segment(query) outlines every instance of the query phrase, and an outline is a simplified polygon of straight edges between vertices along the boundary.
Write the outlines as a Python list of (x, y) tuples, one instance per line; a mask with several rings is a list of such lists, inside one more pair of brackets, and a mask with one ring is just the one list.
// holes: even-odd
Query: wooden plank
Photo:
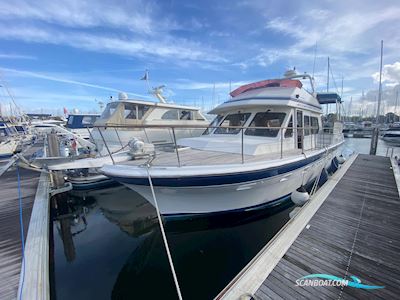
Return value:
[(357, 154), (349, 159), (345, 165), (333, 175), (329, 181), (314, 195), (313, 199), (304, 206), (295, 218), (290, 220), (278, 233), (259, 253), (231, 282), (216, 298), (234, 299), (238, 298), (242, 295), (248, 293), (254, 294), (265, 279), (298, 236), (302, 230), (308, 223), (316, 211), (318, 210), (329, 194), (334, 188), (346, 171), (356, 159)]

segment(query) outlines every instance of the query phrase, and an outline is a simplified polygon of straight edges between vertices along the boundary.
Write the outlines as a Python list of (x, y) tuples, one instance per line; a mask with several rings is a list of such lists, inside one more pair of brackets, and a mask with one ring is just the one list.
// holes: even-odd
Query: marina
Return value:
[(400, 8), (395, 0), (375, 1), (267, 1), (111, 1), (0, 1), (0, 235), (0, 300), (172, 299), (185, 300), (400, 299), (400, 66), (398, 30), (400, 26)]
[[(185, 297), (198, 299), (211, 298), (223, 291), (217, 298), (237, 299), (244, 294), (253, 294), (262, 299), (269, 299), (276, 294), (285, 299), (289, 294), (293, 297), (317, 297), (316, 293), (325, 293), (307, 288), (303, 291), (283, 289), (280, 295), (276, 289), (290, 283), (294, 285), (296, 279), (293, 274), (320, 273), (317, 266), (310, 264), (308, 255), (295, 268), (292, 264), (304, 247), (312, 247), (314, 257), (336, 253), (335, 260), (325, 257), (325, 264), (321, 265), (323, 272), (330, 272), (340, 277), (345, 273), (337, 273), (338, 261), (345, 264), (349, 251), (348, 244), (353, 236), (347, 227), (349, 219), (356, 220), (361, 206), (349, 205), (349, 216), (343, 207), (339, 212), (341, 217), (325, 213), (324, 208), (332, 209), (328, 201), (362, 201), (368, 178), (362, 175), (375, 173), (383, 182), (376, 182), (376, 186), (388, 192), (384, 195), (385, 207), (390, 206), (390, 210), (395, 210), (398, 193), (391, 159), (360, 154), (350, 156), (348, 160), (299, 212), (292, 220), (289, 215), (295, 207), (291, 201), (240, 219), (224, 219), (215, 222), (200, 220), (166, 223), (166, 229), (179, 278), (186, 278), (181, 290)], [(72, 297), (84, 299), (94, 283), (102, 282), (98, 297), (105, 294), (124, 297), (142, 296), (175, 298), (176, 293), (163, 247), (155, 210), (143, 197), (122, 186), (116, 186), (92, 191), (71, 191), (67, 208), (58, 208), (52, 212), (54, 223), (53, 231), (54, 243), (54, 263), (49, 259), (49, 281), (58, 289), (50, 291), (52, 295), (63, 300)], [(318, 201), (321, 207), (306, 217), (311, 220), (300, 227), (296, 225), (296, 230), (301, 231), (306, 225), (310, 225), (306, 232), (318, 226), (318, 231), (303, 242), (303, 232), (294, 238), (292, 246), (287, 237), (281, 235), (283, 230), (299, 219), (303, 211)], [(270, 275), (263, 280), (263, 275), (256, 274), (261, 286), (247, 290), (237, 289), (236, 275), (249, 270), (249, 264), (263, 272), (270, 269)], [(370, 190), (367, 199), (372, 202), (364, 207), (372, 219), (366, 219), (365, 224), (368, 228), (360, 227), (360, 237), (367, 230), (379, 235), (379, 224), (370, 223), (375, 220), (385, 224), (389, 222), (369, 214), (379, 214), (383, 208), (374, 203), (376, 192)], [(321, 224), (326, 224), (328, 230), (334, 225), (331, 221), (350, 234), (338, 246), (329, 246), (329, 235), (323, 234)], [(288, 249), (280, 261), (278, 256), (268, 254), (264, 264), (260, 264), (259, 257), (274, 241), (283, 239), (279, 246)], [(358, 254), (354, 258), (361, 270), (355, 269), (364, 283), (387, 284), (375, 276), (366, 276), (359, 262), (372, 258), (371, 254)], [(96, 260), (99, 275), (103, 273), (99, 270), (115, 266), (102, 276), (97, 276), (95, 281), (90, 280)], [(161, 289), (151, 292), (146, 288), (147, 276), (151, 276), (153, 283)], [(394, 242), (396, 231), (388, 231), (383, 235)], [(321, 242), (325, 249), (311, 244), (326, 235), (327, 239)], [(195, 287), (202, 282), (207, 287), (200, 295)], [(339, 288), (328, 288), (327, 296), (340, 292)], [(218, 267), (211, 279), (209, 272), (218, 260)], [(231, 295), (228, 287), (239, 290), (242, 294)], [(126, 286), (127, 277), (133, 279), (137, 284)], [(306, 269), (299, 273), (299, 265), (304, 267), (304, 260), (308, 262)], [(355, 192), (343, 191), (344, 186), (353, 188)], [(116, 243), (120, 245), (118, 250), (108, 247)], [(67, 278), (75, 278), (79, 273), (82, 280), (76, 281)], [(39, 288), (24, 282), (35, 292)], [(34, 172), (34, 181), (38, 182), (39, 173)], [(91, 248), (103, 249), (95, 253), (91, 252)], [(384, 295), (393, 295), (391, 291), (385, 290)], [(158, 276), (154, 277), (154, 268), (158, 269)], [(35, 184), (33, 184), (31, 195), (35, 194)], [(197, 275), (190, 272), (194, 268), (198, 271)], [(350, 228), (354, 228), (358, 222), (354, 221)], [(323, 217), (333, 217), (330, 222)], [(378, 263), (383, 264), (384, 255)], [(120, 201), (114, 198), (118, 193)], [(228, 284), (234, 278), (235, 284)], [(369, 271), (374, 266), (367, 265)], [(296, 271), (291, 270), (288, 266), (292, 266)], [(124, 257), (130, 257), (125, 263)], [(248, 231), (255, 232), (248, 236)], [(69, 225), (61, 227), (61, 223)], [(226, 256), (227, 251), (232, 254)], [(338, 196), (343, 195), (343, 200)]]
[[(397, 284), (400, 278), (397, 270), (399, 258), (397, 247), (399, 240), (399, 233), (396, 229), (396, 214), (400, 204), (398, 190), (399, 178), (393, 174), (393, 168), (398, 168), (397, 164), (393, 165), (389, 158), (364, 155), (360, 154), (350, 162), (345, 171), (336, 179), (337, 183), (329, 194), (317, 195), (312, 201), (321, 202), (315, 205), (320, 207), (312, 210), (307, 207), (302, 208), (309, 213), (303, 216), (305, 221), (296, 223), (296, 218), (287, 223), (284, 228), (231, 283), (217, 298), (222, 299), (238, 299), (243, 295), (251, 295), (263, 299), (317, 299), (322, 295), (328, 298), (342, 298), (346, 299), (380, 297), (385, 299), (396, 298)], [(308, 286), (296, 287), (294, 283), (299, 279), (309, 274), (323, 274), (334, 274), (338, 277), (352, 280), (351, 275), (356, 274), (360, 277), (362, 284), (382, 287), (376, 290), (368, 290), (345, 287), (321, 287), (317, 288)]]

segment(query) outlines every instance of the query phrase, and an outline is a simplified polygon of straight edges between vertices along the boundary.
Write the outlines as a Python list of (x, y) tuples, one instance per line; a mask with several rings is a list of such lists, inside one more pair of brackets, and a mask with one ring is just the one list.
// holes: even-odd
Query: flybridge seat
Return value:
[(336, 93), (317, 93), (317, 100), (318, 100), (320, 104), (327, 104), (342, 103), (342, 100), (340, 96)]
[(253, 83), (248, 84), (241, 86), (230, 93), (231, 96), (234, 97), (247, 91), (261, 88), (274, 87), (297, 87), (301, 89), (302, 85), (301, 81), (297, 80), (287, 79), (273, 79), (271, 80), (265, 80)]

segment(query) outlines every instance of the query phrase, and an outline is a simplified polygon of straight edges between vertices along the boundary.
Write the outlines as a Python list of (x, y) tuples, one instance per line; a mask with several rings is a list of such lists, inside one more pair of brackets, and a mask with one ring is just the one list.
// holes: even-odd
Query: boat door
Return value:
[(304, 140), (303, 133), (304, 133), (303, 128), (303, 112), (299, 110), (298, 109), (296, 113), (297, 127), (297, 148), (299, 149), (303, 149), (303, 144)]

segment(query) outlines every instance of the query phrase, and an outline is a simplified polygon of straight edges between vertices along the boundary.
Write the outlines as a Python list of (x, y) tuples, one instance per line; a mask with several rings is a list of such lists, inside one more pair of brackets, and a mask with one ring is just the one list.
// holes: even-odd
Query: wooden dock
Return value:
[[(312, 199), (309, 206), (315, 205), (315, 210), (307, 219), (301, 211), (259, 254), (216, 298), (235, 299), (242, 297), (261, 299), (400, 299), (400, 204), (398, 188), (390, 158), (375, 156), (359, 155), (347, 169), (338, 171), (343, 173), (322, 202), (316, 206)], [(384, 286), (380, 289), (363, 289), (351, 287), (316, 286), (296, 286), (296, 280), (309, 274), (328, 274), (349, 280), (351, 275), (358, 277), (363, 285)], [(305, 220), (300, 228), (294, 228), (298, 217)], [(293, 234), (297, 229), (300, 234)], [(310, 206), (301, 210), (309, 210)]]
[[(18, 194), (17, 172), (14, 167), (3, 174), (0, 178), (0, 189), (1, 193), (0, 200), (0, 296), (1, 299), (16, 299), (20, 278), (20, 274), (22, 258), (22, 251), (20, 229), (19, 201)], [(39, 172), (32, 171), (19, 168), (21, 183), (21, 190), (24, 230), (24, 238), (26, 239), (32, 209), (40, 174)], [(31, 154), (41, 146), (37, 146), (32, 148), (28, 151), (27, 155)]]

